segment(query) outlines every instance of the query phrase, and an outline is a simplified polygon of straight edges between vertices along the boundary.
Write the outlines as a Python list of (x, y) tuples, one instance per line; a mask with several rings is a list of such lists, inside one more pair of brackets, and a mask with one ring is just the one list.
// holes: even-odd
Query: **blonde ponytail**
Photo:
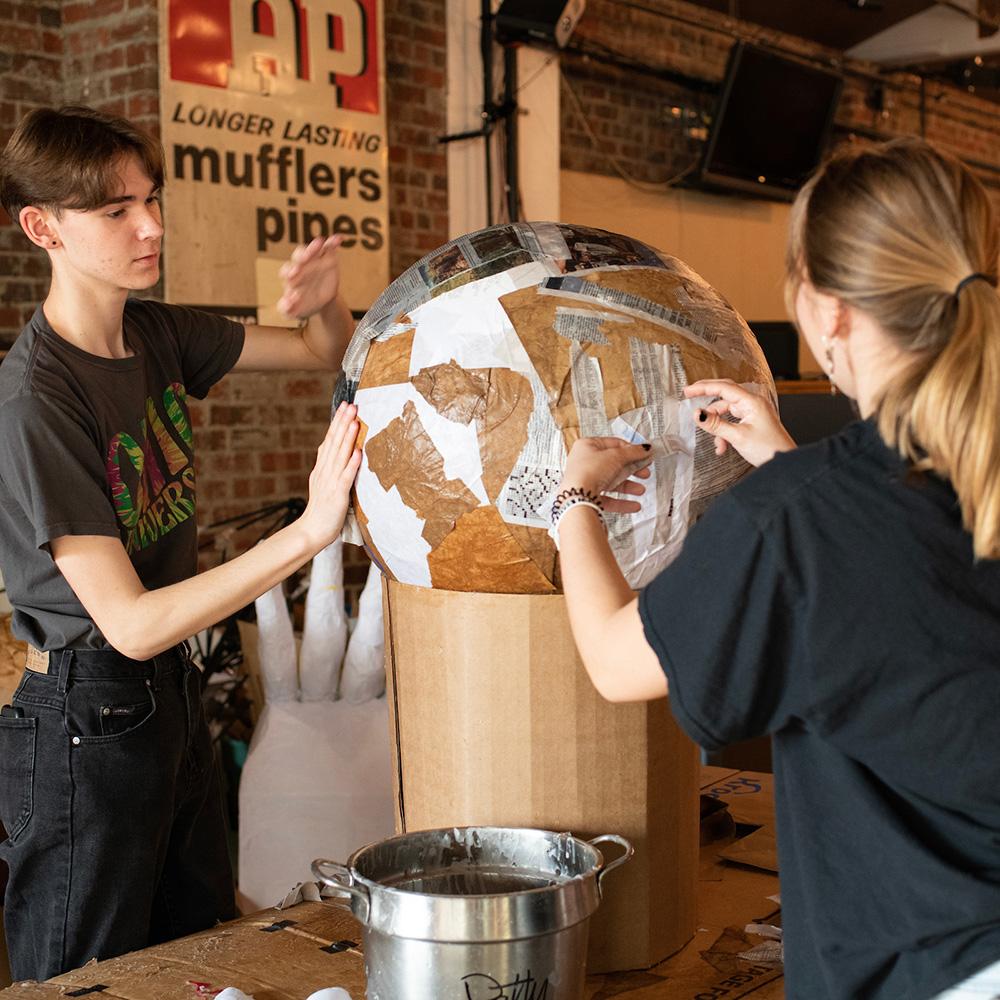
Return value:
[(889, 444), (897, 448), (917, 469), (935, 472), (949, 479), (959, 499), (964, 526), (972, 535), (976, 558), (1000, 559), (1000, 294), (987, 281), (977, 280), (959, 292), (957, 315), (951, 337), (918, 378), (914, 372), (888, 388), (878, 412), (880, 433)]
[(950, 481), (960, 503), (964, 527), (972, 534), (975, 558), (1000, 559), (1000, 294), (997, 289), (1000, 234), (991, 202), (977, 179), (956, 160), (919, 139), (907, 139), (839, 152), (803, 187), (792, 214), (786, 294), (793, 297), (797, 285), (806, 275), (815, 287), (869, 314), (911, 360), (886, 386), (876, 408), (879, 433), (917, 470), (934, 473)]

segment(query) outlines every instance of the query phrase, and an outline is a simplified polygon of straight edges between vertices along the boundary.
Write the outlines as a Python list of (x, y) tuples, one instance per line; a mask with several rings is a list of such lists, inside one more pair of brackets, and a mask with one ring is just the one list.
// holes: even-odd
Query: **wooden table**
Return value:
[[(43, 983), (21, 983), (0, 992), (1, 1000), (49, 1000), (56, 997), (89, 997), (104, 1000), (189, 1000), (212, 996), (226, 986), (235, 986), (258, 1000), (303, 1000), (321, 987), (338, 985), (348, 990), (354, 1000), (364, 1000), (365, 979), (359, 926), (350, 914), (328, 902), (301, 902), (282, 910), (265, 910), (190, 937), (85, 967)], [(701, 848), (698, 927), (692, 940), (681, 951), (651, 970), (590, 976), (584, 1000), (624, 997), (631, 1000), (783, 1000), (781, 968), (765, 961), (742, 959), (739, 954), (767, 942), (743, 929), (750, 922), (772, 923), (778, 915), (779, 905), (770, 898), (779, 892), (775, 873), (719, 859), (719, 851), (765, 865), (773, 855), (771, 775), (721, 768), (704, 768), (702, 792), (726, 801), (737, 823), (760, 828), (751, 838), (729, 836)], [(503, 994), (490, 1000), (532, 1000), (529, 996)]]

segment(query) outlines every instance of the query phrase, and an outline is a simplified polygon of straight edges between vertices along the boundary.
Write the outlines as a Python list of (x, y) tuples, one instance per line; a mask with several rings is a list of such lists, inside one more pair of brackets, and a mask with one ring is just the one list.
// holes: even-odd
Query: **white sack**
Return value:
[(288, 610), (282, 585), (278, 584), (255, 600), (258, 631), (258, 655), (266, 702), (272, 704), (295, 700), (298, 696), (298, 684), (296, 650), (291, 619)]
[(344, 862), (354, 850), (394, 834), (394, 805), (387, 702), (381, 698), (359, 706), (341, 702), (286, 702), (267, 705), (258, 722), (240, 783), (239, 864), (238, 886), (245, 904), (260, 908), (272, 906), (296, 883), (313, 879), (310, 863), (320, 857)]
[(373, 563), (359, 601), (359, 615), (348, 645), (340, 685), (340, 697), (351, 704), (360, 704), (380, 696), (385, 689), (384, 639), (382, 593), (382, 574)]
[(305, 602), (305, 619), (299, 659), (299, 674), (301, 701), (322, 701), (335, 699), (347, 638), (347, 620), (343, 582), (342, 540), (339, 538), (314, 557)]

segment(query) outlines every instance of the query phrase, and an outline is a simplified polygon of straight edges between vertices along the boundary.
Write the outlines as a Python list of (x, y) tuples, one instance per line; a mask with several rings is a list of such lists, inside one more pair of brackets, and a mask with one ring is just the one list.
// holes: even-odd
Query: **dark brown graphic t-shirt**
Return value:
[(186, 397), (201, 398), (235, 364), (243, 345), (243, 327), (224, 318), (152, 301), (128, 300), (124, 313), (124, 334), (132, 356), (114, 360), (88, 354), (56, 335), (39, 307), (0, 367), (0, 562), (13, 611), (14, 633), (41, 649), (105, 647), (106, 642), (53, 563), (47, 544), (66, 534), (119, 536), (144, 586), (152, 590), (187, 578), (197, 570), (196, 493), (192, 428)]

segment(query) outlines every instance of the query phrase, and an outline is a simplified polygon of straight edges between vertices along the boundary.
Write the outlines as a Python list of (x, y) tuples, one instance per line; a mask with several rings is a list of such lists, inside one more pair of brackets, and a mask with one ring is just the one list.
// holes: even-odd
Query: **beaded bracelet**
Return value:
[(600, 496), (581, 488), (571, 488), (558, 493), (553, 503), (551, 513), (552, 525), (548, 532), (555, 543), (557, 551), (560, 549), (558, 531), (559, 522), (565, 513), (574, 506), (586, 506), (595, 510), (604, 525), (604, 514), (603, 505)]
[(599, 510), (603, 512), (603, 503), (599, 495), (582, 488), (568, 488), (558, 493), (553, 501), (551, 516), (553, 523), (557, 522), (561, 509), (571, 500), (578, 501), (587, 501)]

